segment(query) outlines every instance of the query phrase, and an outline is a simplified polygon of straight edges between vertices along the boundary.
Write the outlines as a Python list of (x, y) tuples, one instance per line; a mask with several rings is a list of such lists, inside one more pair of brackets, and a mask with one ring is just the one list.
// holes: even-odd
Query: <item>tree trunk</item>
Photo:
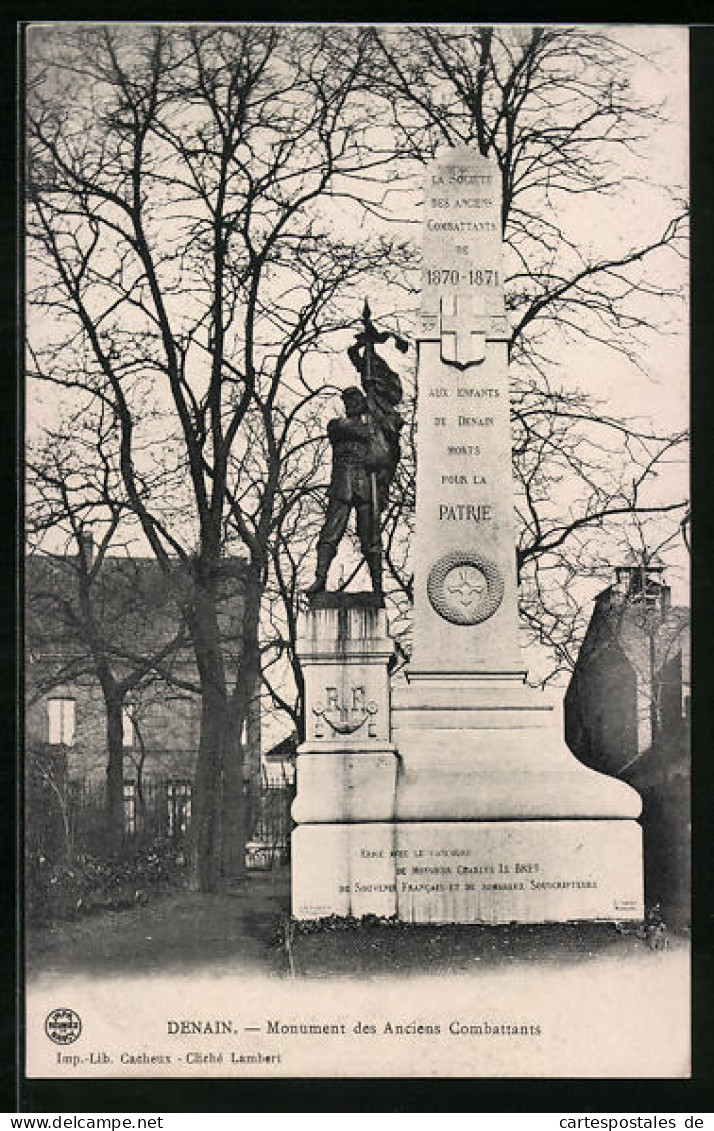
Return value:
[(220, 874), (220, 846), (223, 800), (223, 773), (224, 769), (227, 713), (226, 697), (214, 683), (210, 682), (202, 687), (201, 734), (194, 783), (191, 829), (191, 865), (190, 884), (195, 889), (206, 892), (217, 891)]
[(246, 571), (242, 625), (241, 656), (230, 701), (230, 756), (226, 766), (226, 823), (224, 831), (224, 858), (231, 875), (241, 875), (245, 870), (245, 846), (251, 831), (254, 814), (249, 800), (255, 797), (260, 784), (260, 753), (257, 758), (258, 776), (252, 775), (248, 783), (244, 781), (245, 751), (242, 732), (245, 724), (248, 732), (250, 714), (254, 707), (254, 699), (260, 676), (259, 615), (262, 590), (259, 570), (252, 562)]
[(209, 892), (217, 890), (220, 876), (221, 855), (220, 851), (223, 810), (223, 783), (229, 722), (228, 700), (216, 604), (215, 585), (211, 581), (196, 586), (193, 610), (190, 621), (202, 696), (200, 741), (194, 781), (191, 828), (190, 886), (197, 890)]
[(119, 697), (105, 694), (107, 729), (107, 838), (109, 851), (114, 854), (121, 850), (124, 836), (124, 817), (123, 734), (122, 701)]
[(249, 836), (248, 819), (248, 809), (243, 770), (244, 762), (244, 750), (239, 729), (231, 718), (226, 739), (223, 781), (221, 854), (221, 869), (224, 876), (234, 878), (240, 878), (245, 873), (245, 847)]

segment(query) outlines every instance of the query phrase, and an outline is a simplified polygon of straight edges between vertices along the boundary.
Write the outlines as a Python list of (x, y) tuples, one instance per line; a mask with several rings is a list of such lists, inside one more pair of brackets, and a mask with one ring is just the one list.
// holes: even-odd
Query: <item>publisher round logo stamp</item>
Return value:
[(67, 1045), (76, 1041), (80, 1036), (82, 1029), (81, 1019), (75, 1011), (69, 1008), (56, 1008), (49, 1013), (45, 1021), (45, 1032), (49, 1039), (60, 1045)]

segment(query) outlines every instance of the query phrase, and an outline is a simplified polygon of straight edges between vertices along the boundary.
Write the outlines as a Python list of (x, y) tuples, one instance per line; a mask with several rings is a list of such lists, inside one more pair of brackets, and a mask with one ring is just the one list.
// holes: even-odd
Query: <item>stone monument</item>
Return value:
[(422, 297), (418, 328), (414, 645), (405, 685), (390, 690), (389, 669), (392, 650), (381, 600), (365, 595), (318, 595), (329, 607), (313, 607), (303, 616), (298, 647), (305, 679), (308, 734), (298, 753), (293, 852), (293, 914), (297, 919), (371, 914), (415, 922), (528, 922), (641, 919), (643, 912), (640, 798), (628, 785), (582, 766), (565, 746), (560, 712), (546, 695), (528, 686), (519, 648), (507, 353), (509, 329), (504, 307), (499, 171), (493, 162), (468, 149), (442, 153), (428, 172), (425, 191)]

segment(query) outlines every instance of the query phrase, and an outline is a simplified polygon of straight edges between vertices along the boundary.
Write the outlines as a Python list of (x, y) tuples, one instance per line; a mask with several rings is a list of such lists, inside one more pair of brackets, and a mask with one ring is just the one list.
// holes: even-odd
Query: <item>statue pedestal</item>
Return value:
[[(311, 609), (300, 617), (297, 646), (304, 678), (306, 713), (306, 739), (297, 751), (297, 791), (292, 814), (299, 827), (293, 833), (292, 866), (293, 912), (299, 919), (334, 914), (334, 901), (327, 893), (332, 885), (322, 869), (335, 867), (341, 874), (348, 862), (342, 833), (355, 823), (390, 822), (394, 819), (397, 767), (396, 749), (391, 741), (389, 665), (393, 655), (393, 644), (388, 634), (385, 609), (372, 594), (320, 594), (313, 598)], [(330, 853), (339, 852), (340, 858), (322, 859), (325, 830), (337, 833)], [(325, 897), (321, 904), (313, 892), (324, 889)], [(318, 856), (312, 849), (318, 844)]]

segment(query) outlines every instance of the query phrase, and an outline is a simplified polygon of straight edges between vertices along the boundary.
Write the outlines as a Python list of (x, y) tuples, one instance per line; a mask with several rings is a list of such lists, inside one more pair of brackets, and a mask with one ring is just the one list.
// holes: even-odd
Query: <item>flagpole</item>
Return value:
[[(381, 535), (380, 515), (379, 514), (376, 470), (370, 469), (370, 482), (372, 521), (371, 539), (373, 550), (377, 560), (380, 594), (382, 577)], [(370, 383), (372, 376), (372, 364), (374, 348), (369, 304), (366, 298), (363, 313), (363, 319), (365, 330), (365, 381)], [(371, 410), (367, 383), (365, 390), (368, 408), (368, 424), (374, 450), (375, 432), (375, 424)]]

